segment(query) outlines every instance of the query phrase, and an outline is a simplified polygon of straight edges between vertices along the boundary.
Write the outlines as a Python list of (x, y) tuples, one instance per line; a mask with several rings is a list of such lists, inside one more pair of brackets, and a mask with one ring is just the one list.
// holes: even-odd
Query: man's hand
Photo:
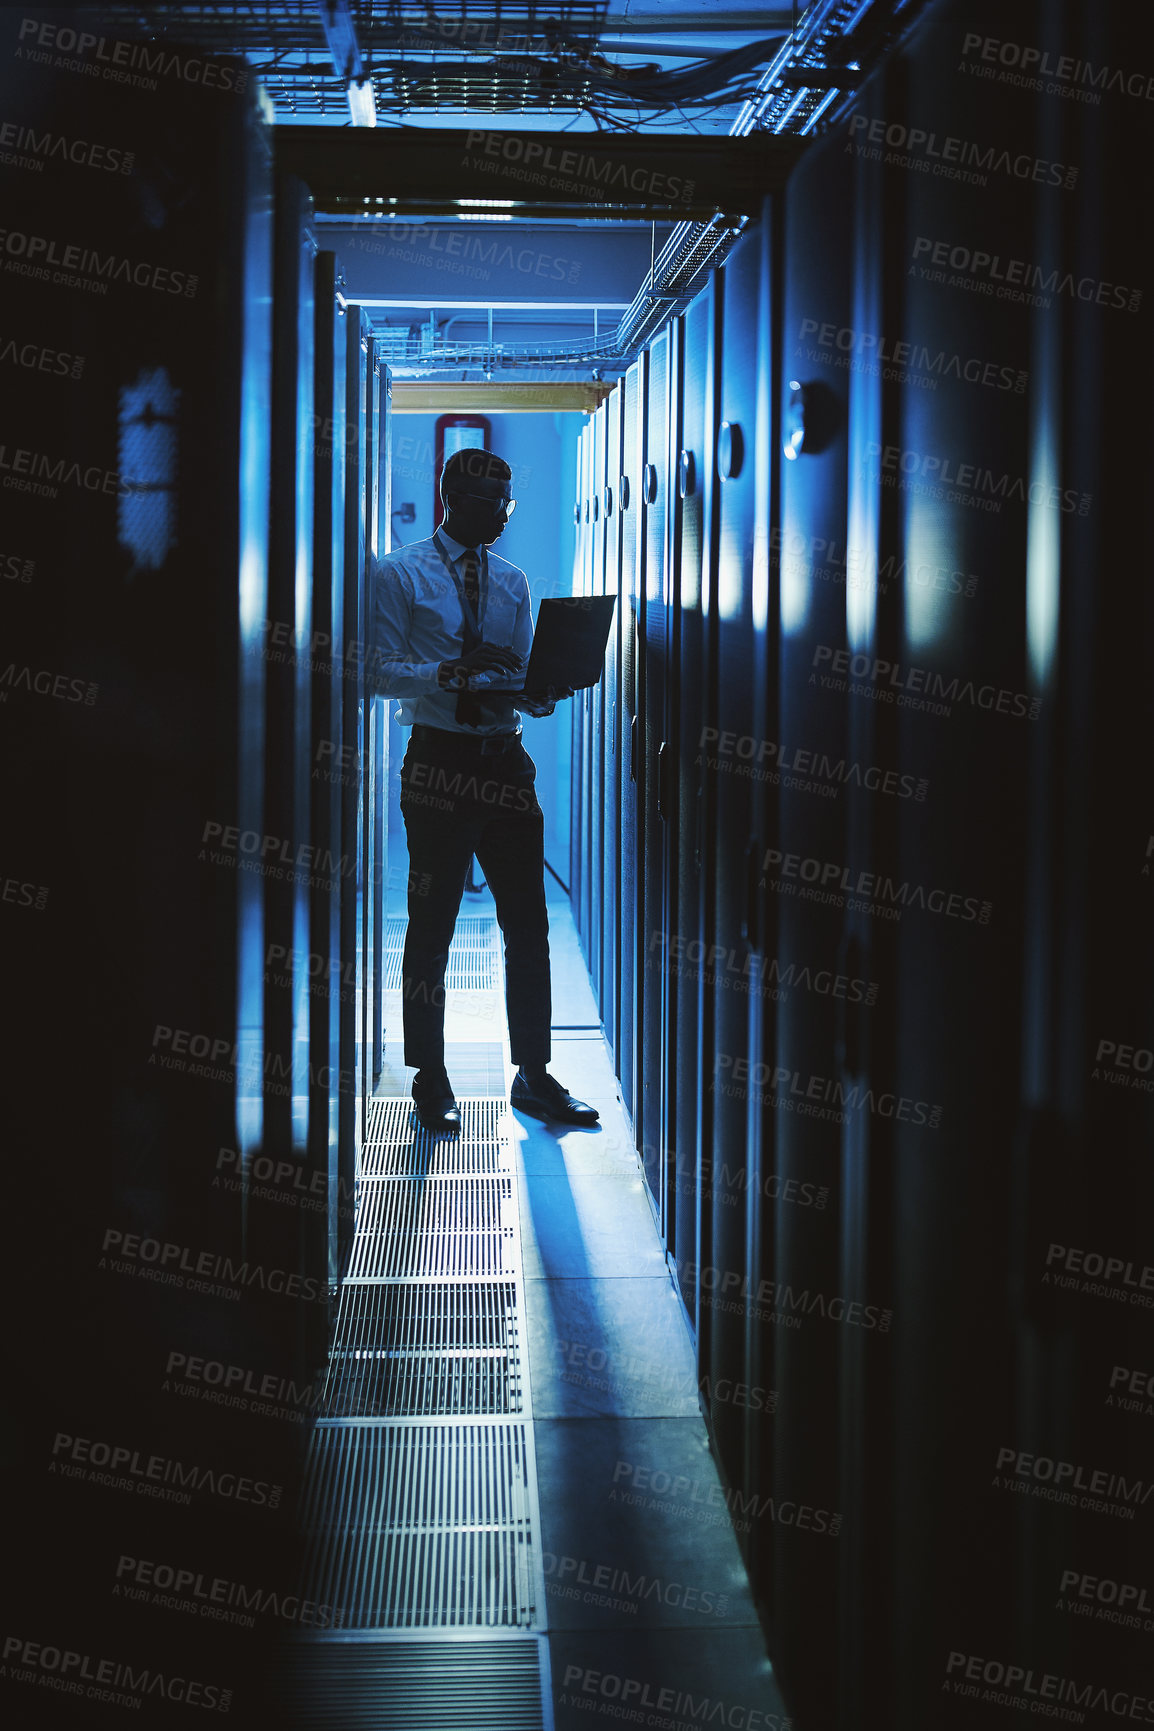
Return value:
[(482, 643), (466, 654), (440, 664), (438, 671), (438, 683), (443, 690), (466, 690), (469, 674), (484, 673), (496, 673), (515, 674), (521, 670), (523, 660), (513, 649)]
[(548, 686), (544, 693), (521, 693), (517, 700), (517, 707), (524, 706), (527, 712), (537, 717), (543, 717), (553, 713), (556, 702), (571, 698), (574, 694), (573, 688)]

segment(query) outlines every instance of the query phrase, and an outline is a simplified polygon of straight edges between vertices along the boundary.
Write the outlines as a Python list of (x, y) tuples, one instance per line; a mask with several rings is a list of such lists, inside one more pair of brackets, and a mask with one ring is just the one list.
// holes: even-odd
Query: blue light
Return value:
[(138, 375), (138, 383), (121, 388), (119, 406), (118, 469), (131, 490), (120, 496), (118, 503), (118, 539), (134, 556), (133, 574), (162, 568), (175, 539), (178, 392), (164, 367)]

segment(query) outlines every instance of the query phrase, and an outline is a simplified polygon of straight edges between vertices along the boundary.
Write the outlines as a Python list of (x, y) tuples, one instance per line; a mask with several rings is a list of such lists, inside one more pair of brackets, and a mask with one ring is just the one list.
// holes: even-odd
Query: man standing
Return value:
[(447, 957), (471, 858), (476, 855), (492, 893), (505, 943), (507, 1010), (512, 1061), (519, 1066), (511, 1090), (511, 1105), (537, 1118), (591, 1126), (600, 1115), (549, 1075), (551, 992), (544, 878), (544, 822), (534, 789), (535, 766), (522, 745), (518, 711), (536, 716), (552, 714), (555, 697), (573, 693), (513, 694), (509, 684), (526, 667), (533, 635), (526, 574), (488, 550), (502, 533), (515, 507), (508, 464), (489, 452), (468, 448), (448, 458), (439, 481), (445, 521), (430, 539), (408, 545), (378, 562), (374, 573), (375, 688), (401, 700), (397, 719), (412, 730), (401, 772), (401, 801), (410, 859), (409, 918), (403, 960), (404, 1062), (418, 1069), (411, 1089), (419, 1121), (432, 1135), (459, 1135), (461, 1119), (444, 1061), (444, 981)]

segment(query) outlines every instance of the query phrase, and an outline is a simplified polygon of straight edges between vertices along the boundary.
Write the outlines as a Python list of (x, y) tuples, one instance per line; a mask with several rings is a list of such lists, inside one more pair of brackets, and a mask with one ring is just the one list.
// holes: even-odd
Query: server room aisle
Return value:
[(293, 1722), (312, 1726), (568, 1727), (618, 1721), (676, 1726), (721, 1708), (729, 1721), (777, 1727), (784, 1718), (698, 1405), (692, 1344), (659, 1242), (564, 894), (550, 895), (554, 996), (554, 1074), (602, 1112), (599, 1130), (559, 1132), (512, 1114), (499, 933), (488, 892), (466, 898), (450, 958), (446, 997), (447, 1064), (463, 1109), (462, 1141), (431, 1144), (412, 1129), (399, 1035), (402, 917), (390, 906), (385, 1004), (386, 1061), (358, 1181), (358, 1237), (341, 1304), (308, 1488), (309, 1596), (344, 1610), (343, 1629), (311, 1638), (293, 1661)]

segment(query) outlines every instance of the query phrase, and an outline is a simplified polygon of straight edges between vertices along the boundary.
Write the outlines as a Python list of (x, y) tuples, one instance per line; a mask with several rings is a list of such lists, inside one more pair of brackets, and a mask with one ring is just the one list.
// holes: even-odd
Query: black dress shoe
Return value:
[(547, 1074), (531, 1084), (519, 1070), (512, 1084), (510, 1099), (512, 1106), (520, 1112), (543, 1120), (587, 1127), (599, 1122), (599, 1114), (596, 1109), (570, 1095), (561, 1083)]
[(442, 1070), (419, 1070), (412, 1084), (414, 1107), (420, 1124), (431, 1136), (458, 1136), (461, 1132), (461, 1117), (447, 1073)]

